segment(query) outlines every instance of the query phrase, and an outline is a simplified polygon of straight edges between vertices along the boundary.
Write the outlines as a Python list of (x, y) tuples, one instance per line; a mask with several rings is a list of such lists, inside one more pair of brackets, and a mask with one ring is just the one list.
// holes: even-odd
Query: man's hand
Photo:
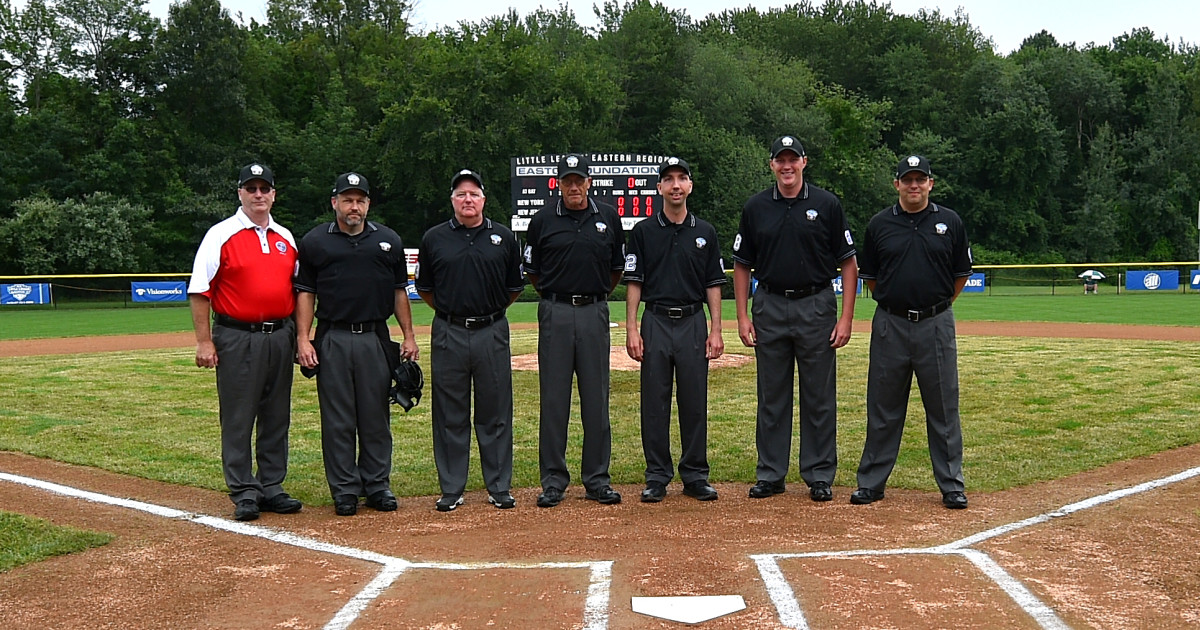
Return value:
[(198, 342), (196, 354), (196, 366), (203, 368), (215, 368), (218, 363), (218, 358), (214, 343), (210, 340)]
[(310, 369), (316, 368), (319, 363), (315, 349), (310, 340), (306, 338), (298, 338), (297, 343), (297, 358), (298, 362), (302, 367)]
[(714, 329), (709, 335), (706, 342), (706, 359), (710, 360), (719, 358), (724, 353), (724, 343), (720, 329)]
[(852, 327), (852, 320), (847, 318), (840, 318), (830, 336), (830, 341), (831, 347), (835, 349), (840, 348), (846, 345), (851, 337)]
[(627, 330), (626, 351), (630, 358), (639, 362), (643, 361), (644, 351), (643, 340), (638, 330), (634, 327), (630, 327)]
[(419, 353), (419, 349), (414, 339), (410, 337), (405, 339), (401, 346), (401, 356), (409, 359), (415, 361), (418, 359)]
[(756, 333), (753, 320), (749, 318), (738, 318), (738, 326), (739, 336), (744, 345), (748, 347), (756, 347)]

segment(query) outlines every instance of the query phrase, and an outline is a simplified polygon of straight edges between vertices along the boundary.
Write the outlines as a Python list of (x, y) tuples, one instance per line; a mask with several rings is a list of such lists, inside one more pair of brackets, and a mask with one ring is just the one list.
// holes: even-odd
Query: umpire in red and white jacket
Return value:
[[(258, 519), (261, 510), (284, 514), (298, 512), (303, 504), (283, 491), (282, 485), (287, 471), (291, 392), (296, 334), (292, 318), (295, 302), (292, 281), (296, 269), (297, 249), (292, 233), (274, 221), (270, 214), (275, 198), (274, 175), (266, 165), (250, 164), (241, 169), (238, 184), (239, 208), (234, 215), (209, 228), (197, 252), (188, 291), (197, 343), (196, 365), (216, 369), (221, 432), (223, 473), (235, 506), (234, 518), (244, 521)], [(257, 420), (257, 435), (253, 455), (251, 442)]]

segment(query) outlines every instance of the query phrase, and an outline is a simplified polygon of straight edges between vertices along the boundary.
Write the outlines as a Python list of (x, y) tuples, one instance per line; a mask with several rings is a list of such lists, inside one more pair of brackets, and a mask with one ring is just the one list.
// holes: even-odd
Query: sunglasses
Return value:
[(273, 187), (269, 185), (258, 186), (250, 185), (241, 187), (247, 192), (253, 194), (259, 192), (265, 194), (270, 193), (273, 189)]

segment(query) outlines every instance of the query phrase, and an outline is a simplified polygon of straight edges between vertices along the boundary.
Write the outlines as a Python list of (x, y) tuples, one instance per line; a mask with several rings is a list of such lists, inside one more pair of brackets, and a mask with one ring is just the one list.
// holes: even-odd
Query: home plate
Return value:
[(632, 597), (632, 610), (637, 613), (683, 623), (696, 624), (736, 612), (746, 608), (743, 597), (738, 595), (728, 595), (724, 596), (679, 596), (657, 597)]

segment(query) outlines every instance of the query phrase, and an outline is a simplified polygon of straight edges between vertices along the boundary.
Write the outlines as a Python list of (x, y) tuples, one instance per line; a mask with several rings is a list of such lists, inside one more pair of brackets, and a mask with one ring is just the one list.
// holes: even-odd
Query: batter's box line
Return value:
[(822, 551), (797, 553), (756, 554), (750, 556), (756, 563), (769, 596), (776, 607), (781, 622), (784, 626), (801, 630), (808, 630), (809, 626), (793, 590), (777, 564), (782, 559), (871, 557), (900, 555), (956, 555), (964, 557), (995, 583), (1045, 630), (1066, 630), (1070, 627), (1048, 606), (1042, 602), (1021, 582), (1006, 571), (985, 552), (972, 547), (984, 541), (1058, 518), (1134, 495), (1174, 484), (1200, 475), (1200, 466), (1169, 476), (1082, 500), (1030, 518), (1000, 526), (945, 544), (931, 547), (861, 550)]
[(209, 515), (198, 514), (145, 502), (115, 497), (33, 478), (0, 472), (0, 480), (90, 502), (138, 511), (161, 517), (194, 523), (230, 533), (262, 539), (307, 550), (339, 556), (381, 565), (382, 569), (363, 589), (347, 602), (325, 626), (325, 630), (344, 630), (354, 623), (362, 612), (403, 574), (412, 569), (447, 570), (478, 570), (589, 569), (589, 586), (584, 608), (584, 630), (606, 630), (608, 623), (612, 561), (549, 562), (533, 563), (480, 562), (476, 563), (416, 562), (367, 550), (331, 543), (264, 526), (234, 521)]

